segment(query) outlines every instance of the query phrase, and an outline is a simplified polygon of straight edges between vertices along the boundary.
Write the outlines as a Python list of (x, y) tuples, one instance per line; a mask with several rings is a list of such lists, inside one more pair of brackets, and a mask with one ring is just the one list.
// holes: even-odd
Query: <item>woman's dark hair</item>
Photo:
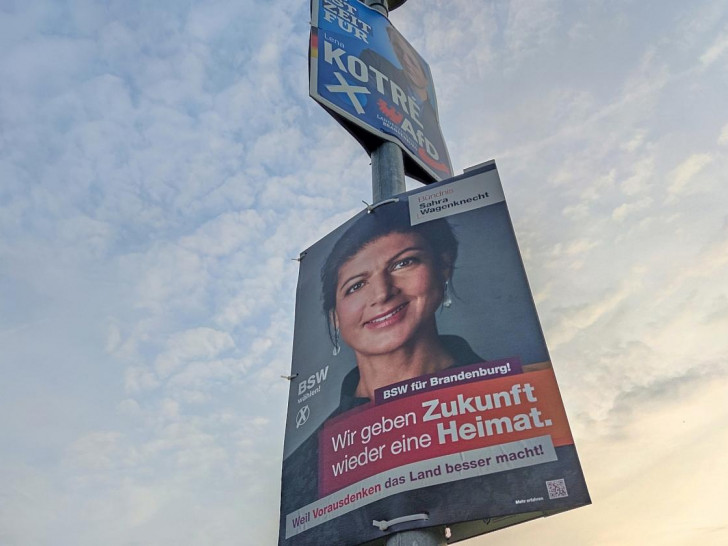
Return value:
[(444, 219), (434, 220), (411, 226), (409, 208), (407, 199), (401, 197), (399, 201), (380, 205), (370, 213), (363, 213), (345, 232), (335, 244), (321, 270), (322, 292), (322, 305), (327, 322), (330, 338), (334, 341), (331, 324), (331, 313), (336, 307), (336, 293), (339, 271), (342, 266), (368, 244), (390, 233), (416, 233), (431, 246), (435, 266), (439, 271), (454, 267), (458, 251), (458, 242), (448, 221)]

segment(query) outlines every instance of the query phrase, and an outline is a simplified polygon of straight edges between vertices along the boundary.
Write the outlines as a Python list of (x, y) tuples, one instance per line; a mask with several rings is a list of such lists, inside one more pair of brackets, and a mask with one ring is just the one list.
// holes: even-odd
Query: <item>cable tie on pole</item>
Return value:
[(385, 204), (399, 202), (399, 198), (395, 197), (394, 198), (390, 198), (376, 203), (371, 205), (365, 201), (361, 201), (366, 205), (367, 213), (369, 214), (373, 213), (376, 208)]
[(301, 252), (298, 258), (293, 258), (290, 260), (297, 261), (300, 263), (307, 254), (306, 250), (305, 252), (304, 250), (303, 252)]
[(429, 515), (426, 513), (419, 513), (421, 514), (416, 514), (399, 517), (391, 520), (373, 520), (372, 524), (380, 529), (380, 531), (386, 531), (390, 527), (402, 523), (413, 521), (420, 521), (429, 519)]

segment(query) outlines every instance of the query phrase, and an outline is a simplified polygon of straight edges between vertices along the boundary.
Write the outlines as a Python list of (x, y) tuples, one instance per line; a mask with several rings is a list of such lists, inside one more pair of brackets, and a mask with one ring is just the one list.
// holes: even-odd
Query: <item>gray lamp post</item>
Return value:
[[(374, 203), (387, 199), (406, 190), (405, 181), (403, 152), (397, 144), (389, 141), (383, 141), (371, 154), (372, 173), (372, 197)], [(365, 4), (385, 16), (392, 10), (404, 4), (407, 0), (365, 0)]]
[[(384, 140), (371, 154), (372, 168), (372, 191), (374, 204), (406, 190), (405, 181), (403, 152), (397, 144)], [(447, 544), (443, 527), (406, 531), (392, 535), (387, 539), (386, 546), (443, 546)], [(366, 5), (376, 10), (383, 15), (388, 16), (388, 12), (404, 4), (406, 0), (365, 0)]]

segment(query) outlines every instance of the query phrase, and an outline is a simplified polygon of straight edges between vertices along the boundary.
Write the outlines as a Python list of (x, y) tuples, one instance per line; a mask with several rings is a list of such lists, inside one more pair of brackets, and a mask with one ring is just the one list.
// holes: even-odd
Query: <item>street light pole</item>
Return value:
[[(371, 154), (372, 176), (372, 194), (374, 203), (387, 199), (406, 190), (405, 181), (403, 152), (399, 146), (392, 142), (383, 140), (380, 144)], [(365, 4), (388, 18), (389, 9), (395, 9), (407, 0), (365, 0)]]
[(388, 141), (384, 141), (371, 153), (372, 177), (372, 188), (373, 202), (376, 203), (389, 198), (406, 190), (404, 168), (403, 153), (397, 144)]
[[(397, 144), (387, 141), (383, 141), (371, 154), (372, 172), (372, 188), (373, 202), (376, 203), (389, 198), (406, 190), (403, 152)], [(411, 530), (394, 534), (387, 538), (386, 546), (443, 546), (447, 544), (443, 526), (424, 529)], [(394, 9), (403, 4), (406, 0), (365, 0), (365, 4), (387, 17), (390, 9)]]

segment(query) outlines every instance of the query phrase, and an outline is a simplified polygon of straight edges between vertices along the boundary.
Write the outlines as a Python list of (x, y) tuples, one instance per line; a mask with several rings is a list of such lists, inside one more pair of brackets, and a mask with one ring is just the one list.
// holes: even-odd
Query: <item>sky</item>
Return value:
[[(277, 537), (281, 458), (290, 366), (298, 253), (356, 213), (371, 196), (369, 157), (307, 94), (308, 2), (285, 0), (0, 0), (0, 416), (0, 543), (4, 546), (113, 546), (274, 544)], [(441, 123), (456, 171), (495, 158), (590, 492), (593, 505), (474, 539), (468, 544), (485, 544), (714, 546), (727, 544), (728, 357), (728, 0), (412, 0), (391, 14), (391, 20), (430, 64), (437, 90)]]

